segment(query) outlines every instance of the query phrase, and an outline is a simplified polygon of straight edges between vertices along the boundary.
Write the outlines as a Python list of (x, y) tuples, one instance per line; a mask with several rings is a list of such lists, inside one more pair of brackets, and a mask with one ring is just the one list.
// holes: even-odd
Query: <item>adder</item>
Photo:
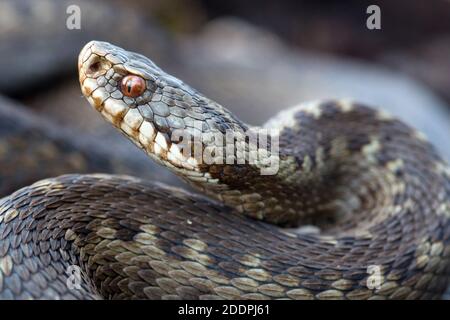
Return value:
[[(72, 174), (43, 180), (17, 191), (0, 201), (0, 298), (155, 299), (424, 299), (439, 298), (447, 286), (450, 270), (450, 169), (423, 135), (397, 119), (381, 111), (350, 101), (327, 101), (306, 103), (282, 112), (267, 122), (264, 128), (253, 127), (241, 121), (226, 109), (173, 76), (166, 73), (147, 58), (105, 42), (92, 41), (83, 48), (78, 59), (79, 78), (83, 94), (95, 109), (154, 160), (180, 175), (200, 193), (196, 194), (136, 177), (94, 174), (90, 175)], [(244, 138), (239, 146), (231, 146), (231, 154), (213, 152), (213, 162), (204, 161), (203, 154), (224, 147), (223, 138), (230, 132)], [(283, 228), (300, 226), (313, 223), (320, 231), (310, 232)], [(267, 145), (251, 138), (267, 132)], [(74, 275), (74, 268), (80, 272), (78, 287), (71, 286)], [(256, 156), (239, 162), (242, 153)], [(180, 132), (189, 134), (181, 141), (175, 138)], [(200, 152), (183, 152), (193, 150), (200, 146)]]

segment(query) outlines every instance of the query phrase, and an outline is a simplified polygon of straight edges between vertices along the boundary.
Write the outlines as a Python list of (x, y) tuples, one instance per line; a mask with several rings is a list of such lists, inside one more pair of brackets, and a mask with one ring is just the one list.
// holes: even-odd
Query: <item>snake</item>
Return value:
[(159, 67), (147, 57), (101, 41), (91, 41), (82, 48), (78, 60), (79, 81), (82, 93), (92, 107), (154, 161), (179, 175), (196, 191), (189, 191), (139, 177), (96, 173), (88, 174), (68, 174), (39, 181), (0, 199), (0, 297), (6, 299), (361, 299), (439, 299), (447, 287), (450, 271), (450, 168), (424, 135), (401, 120), (381, 110), (350, 100), (326, 100), (302, 103), (279, 113), (259, 127), (245, 123), (225, 108)]

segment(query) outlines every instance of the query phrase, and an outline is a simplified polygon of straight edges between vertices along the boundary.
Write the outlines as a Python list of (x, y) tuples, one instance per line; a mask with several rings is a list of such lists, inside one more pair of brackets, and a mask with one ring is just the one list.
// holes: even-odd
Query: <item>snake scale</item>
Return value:
[[(208, 164), (194, 154), (186, 155), (180, 152), (181, 141), (173, 138), (178, 128), (187, 132), (194, 138), (200, 138), (202, 152), (218, 142), (207, 138), (208, 133), (224, 135), (228, 132), (257, 132), (262, 129), (245, 124), (224, 108), (158, 67), (146, 57), (122, 49), (106, 42), (92, 41), (83, 48), (79, 56), (78, 67), (82, 92), (92, 106), (154, 160), (172, 170), (208, 197), (133, 177), (101, 174), (73, 174), (42, 180), (17, 191), (0, 201), (0, 297), (8, 299), (129, 299), (438, 299), (447, 287), (450, 271), (450, 169), (422, 134), (386, 113), (354, 102), (334, 100), (306, 103), (282, 112), (267, 122), (264, 128), (279, 128), (270, 138), (278, 137), (278, 152), (267, 152), (279, 162), (275, 174), (260, 174), (266, 163), (262, 161), (234, 163), (216, 161)], [(69, 288), (67, 269), (76, 265), (81, 273), (80, 288)], [(284, 228), (314, 223), (321, 230), (310, 232)], [(243, 149), (260, 151), (263, 147), (252, 139), (244, 139)], [(231, 158), (237, 160), (237, 148), (232, 150)], [(376, 285), (371, 270), (378, 270)], [(220, 161), (225, 155), (215, 154)]]

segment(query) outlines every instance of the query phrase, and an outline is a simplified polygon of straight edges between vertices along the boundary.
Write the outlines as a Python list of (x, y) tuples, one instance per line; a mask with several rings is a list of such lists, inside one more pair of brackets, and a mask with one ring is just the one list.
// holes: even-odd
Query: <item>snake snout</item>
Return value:
[(89, 47), (89, 44), (85, 46), (81, 52), (80, 52), (78, 65), (80, 77), (80, 82), (82, 81), (81, 76), (86, 77), (97, 78), (100, 76), (105, 74), (112, 66), (111, 62), (102, 55), (102, 51), (98, 52), (98, 47), (94, 44)]

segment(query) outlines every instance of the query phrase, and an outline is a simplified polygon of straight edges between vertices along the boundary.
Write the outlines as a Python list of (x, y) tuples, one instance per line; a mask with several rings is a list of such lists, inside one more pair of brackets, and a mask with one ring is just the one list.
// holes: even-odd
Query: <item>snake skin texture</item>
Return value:
[[(162, 70), (147, 58), (104, 42), (92, 41), (82, 49), (78, 62), (81, 90), (92, 106), (154, 160), (180, 175), (195, 188), (209, 197), (126, 176), (72, 174), (44, 180), (19, 190), (0, 201), (0, 298), (127, 299), (427, 299), (440, 298), (447, 286), (450, 272), (450, 170), (423, 135), (386, 113), (350, 101), (330, 101), (307, 103), (282, 112), (267, 122), (264, 128), (279, 128), (271, 136), (279, 139), (278, 169), (275, 174), (262, 175), (260, 169), (267, 165), (262, 162), (205, 164), (196, 154), (186, 157), (179, 151), (181, 142), (173, 139), (177, 128), (202, 139), (202, 152), (215, 143), (206, 137), (207, 133), (224, 134), (228, 130), (239, 133), (263, 130), (244, 123), (218, 104)], [(145, 83), (144, 91), (132, 97), (125, 95), (121, 84), (129, 75)], [(69, 288), (67, 270), (71, 265), (81, 269), (81, 284), (79, 289)], [(283, 226), (293, 227), (312, 223), (319, 228), (319, 232), (296, 232)], [(376, 285), (372, 284), (374, 267), (379, 272)], [(251, 150), (254, 142), (245, 140), (244, 149)], [(232, 158), (237, 159), (237, 150), (233, 149)]]

